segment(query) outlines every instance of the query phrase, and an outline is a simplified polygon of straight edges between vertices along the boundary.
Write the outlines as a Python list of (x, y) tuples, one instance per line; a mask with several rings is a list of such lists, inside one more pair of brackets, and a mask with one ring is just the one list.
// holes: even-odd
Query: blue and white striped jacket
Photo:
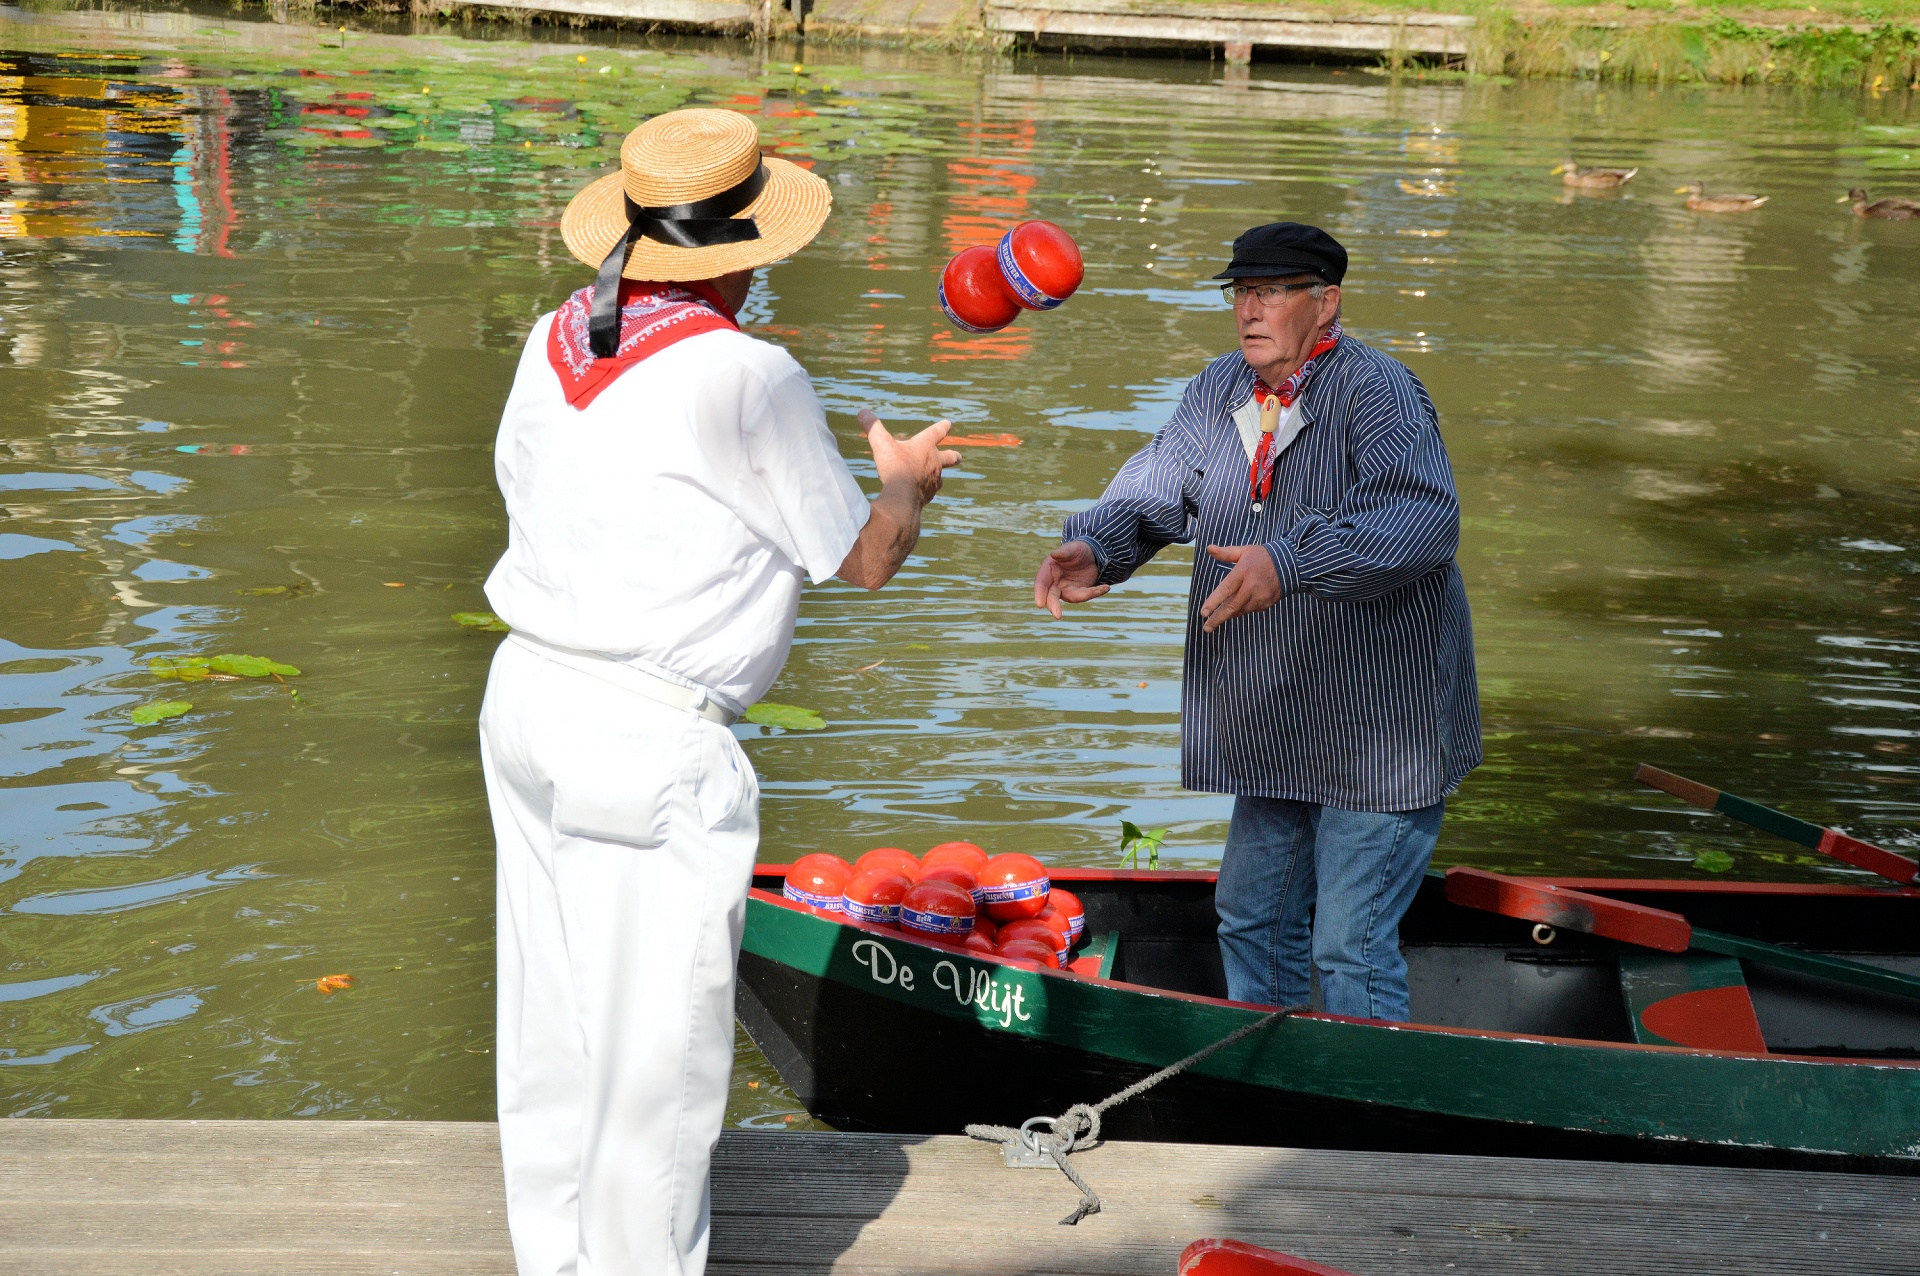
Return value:
[(1233, 618), (1210, 636), (1202, 631), (1199, 606), (1229, 568), (1196, 551), (1189, 606), (1182, 701), (1182, 782), (1187, 789), (1300, 800), (1357, 810), (1396, 811), (1426, 807), (1450, 793), (1482, 757), (1470, 613), (1455, 555), (1459, 532), (1458, 502), (1432, 399), (1408, 367), (1346, 334), (1315, 371), (1298, 403), (1303, 424), (1276, 464), (1272, 492), (1255, 513), (1249, 489), (1249, 460), (1232, 413), (1251, 399), (1256, 375), (1238, 351), (1214, 359), (1187, 387), (1173, 417), (1148, 446), (1127, 461), (1096, 505), (1068, 519), (1062, 539), (1090, 542), (1106, 584), (1124, 581), (1166, 544), (1265, 545), (1277, 568), (1284, 596), (1265, 612)]

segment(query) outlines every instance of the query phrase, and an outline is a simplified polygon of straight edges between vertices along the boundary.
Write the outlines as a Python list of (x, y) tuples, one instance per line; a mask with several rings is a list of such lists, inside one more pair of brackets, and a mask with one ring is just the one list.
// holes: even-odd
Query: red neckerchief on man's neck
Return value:
[[(1253, 391), (1254, 402), (1264, 406), (1268, 400), (1277, 398), (1281, 409), (1290, 408), (1305, 389), (1322, 356), (1336, 348), (1342, 334), (1341, 326), (1336, 319), (1324, 336), (1316, 342), (1305, 361), (1277, 390), (1268, 386), (1257, 375)], [(1274, 432), (1262, 430), (1250, 468), (1250, 494), (1257, 508), (1271, 492), (1277, 455), (1273, 450)]]
[(572, 294), (559, 309), (549, 333), (548, 357), (561, 381), (568, 404), (581, 410), (628, 368), (680, 340), (709, 331), (739, 330), (734, 314), (717, 291), (707, 282), (659, 283), (623, 280), (620, 285), (620, 341), (614, 356), (595, 359), (589, 344), (589, 319), (594, 289), (591, 285)]

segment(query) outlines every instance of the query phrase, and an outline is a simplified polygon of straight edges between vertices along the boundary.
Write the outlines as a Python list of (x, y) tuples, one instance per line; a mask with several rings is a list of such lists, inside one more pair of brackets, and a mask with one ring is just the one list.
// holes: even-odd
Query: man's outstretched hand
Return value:
[(1035, 580), (1034, 598), (1036, 607), (1047, 610), (1056, 620), (1062, 616), (1062, 602), (1078, 604), (1094, 599), (1108, 592), (1111, 587), (1097, 583), (1098, 566), (1090, 545), (1081, 539), (1062, 544), (1043, 560)]
[(1211, 633), (1236, 616), (1253, 613), (1267, 609), (1280, 599), (1282, 593), (1275, 566), (1268, 551), (1261, 545), (1227, 546), (1207, 545), (1206, 550), (1215, 560), (1233, 565), (1226, 577), (1200, 605), (1204, 632)]

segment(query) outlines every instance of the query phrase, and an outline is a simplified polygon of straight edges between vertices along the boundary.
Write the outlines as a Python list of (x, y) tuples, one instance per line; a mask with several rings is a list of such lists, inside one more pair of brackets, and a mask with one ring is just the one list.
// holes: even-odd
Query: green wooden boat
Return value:
[[(1920, 1174), (1920, 999), (1719, 955), (1658, 953), (1450, 904), (1437, 877), (1425, 885), (1403, 925), (1415, 1023), (1398, 1025), (1309, 1013), (1283, 1019), (1106, 1116), (1110, 1138), (1676, 1162)], [(747, 1030), (814, 1116), (843, 1129), (954, 1134), (971, 1122), (1013, 1125), (1101, 1098), (1261, 1017), (1268, 1009), (1224, 1000), (1209, 873), (1057, 870), (1056, 880), (1082, 897), (1089, 924), (1070, 972), (918, 942), (896, 931), (832, 921), (781, 898), (782, 867), (762, 866), (748, 901), (738, 1008)], [(1526, 878), (1685, 914), (1696, 926), (1920, 976), (1920, 891), (1909, 888)]]

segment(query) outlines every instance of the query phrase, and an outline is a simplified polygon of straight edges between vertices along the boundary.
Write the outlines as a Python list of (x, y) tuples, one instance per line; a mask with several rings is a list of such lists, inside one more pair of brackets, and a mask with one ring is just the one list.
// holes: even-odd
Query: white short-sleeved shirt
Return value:
[(712, 690), (737, 711), (759, 699), (778, 676), (790, 649), (804, 571), (818, 584), (837, 572), (868, 517), (869, 507), (843, 460), (805, 370), (780, 347), (728, 330), (683, 339), (623, 372), (582, 410), (569, 406), (546, 353), (552, 314), (538, 320), (525, 347), (496, 441), (496, 472), (509, 517), (509, 545), (485, 585), (490, 605), (513, 629), (556, 646), (593, 653)]

